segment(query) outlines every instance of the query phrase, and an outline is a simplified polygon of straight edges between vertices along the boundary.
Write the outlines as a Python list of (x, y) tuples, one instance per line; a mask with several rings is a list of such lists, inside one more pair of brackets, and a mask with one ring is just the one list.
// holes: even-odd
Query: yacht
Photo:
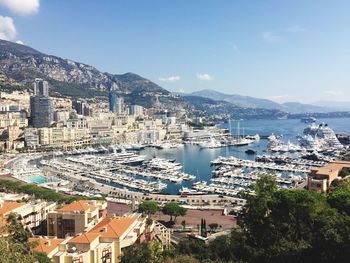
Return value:
[(257, 139), (260, 140), (260, 135), (258, 138), (257, 136), (253, 138), (254, 137), (249, 138), (249, 136), (245, 137), (244, 136), (244, 128), (243, 131), (243, 136), (240, 136), (240, 123), (238, 120), (237, 127), (237, 138), (232, 140), (228, 145), (231, 146), (246, 146), (252, 143)]
[(305, 123), (315, 123), (316, 122), (316, 118), (309, 116), (301, 118), (301, 121)]
[(235, 140), (232, 140), (229, 145), (232, 146), (246, 146), (254, 142), (254, 140), (245, 138), (239, 138)]
[(172, 145), (171, 144), (171, 143), (166, 142), (159, 145), (160, 150), (161, 149), (170, 149)]
[(130, 148), (132, 150), (140, 150), (144, 149), (144, 146), (140, 144), (132, 144)]
[(179, 192), (182, 196), (193, 195), (200, 195), (205, 194), (204, 192), (195, 190), (196, 189), (191, 189), (186, 187), (182, 187), (179, 191)]
[(215, 138), (211, 138), (210, 141), (207, 141), (199, 143), (199, 146), (202, 148), (218, 148), (222, 147), (222, 144), (214, 139)]
[(261, 135), (257, 134), (253, 136), (251, 136), (249, 135), (244, 138), (255, 141), (260, 141), (260, 136)]

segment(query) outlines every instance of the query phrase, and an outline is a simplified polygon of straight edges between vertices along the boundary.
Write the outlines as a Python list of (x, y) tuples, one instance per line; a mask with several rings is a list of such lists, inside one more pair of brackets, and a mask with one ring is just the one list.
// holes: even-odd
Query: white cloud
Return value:
[(159, 79), (160, 81), (169, 82), (175, 82), (181, 79), (180, 76), (171, 76), (167, 77), (160, 77)]
[(344, 94), (344, 92), (339, 90), (327, 90), (323, 92), (324, 94), (332, 96), (340, 96)]
[(0, 5), (6, 8), (7, 8), (12, 12), (17, 14), (24, 15), (34, 14), (38, 12), (40, 4), (40, 0), (0, 0)]
[(263, 32), (262, 33), (262, 37), (265, 42), (270, 43), (275, 43), (280, 41), (281, 39), (280, 37), (276, 35), (271, 32), (267, 31)]
[(287, 28), (288, 33), (289, 32), (296, 33), (302, 32), (304, 32), (307, 30), (303, 27), (298, 25), (294, 25)]
[(24, 44), (21, 40), (17, 40), (16, 43), (19, 44), (24, 45)]
[(208, 74), (197, 74), (197, 79), (205, 81), (213, 80), (213, 77)]
[(11, 41), (15, 39), (17, 34), (15, 25), (14, 24), (12, 17), (0, 16), (0, 39)]

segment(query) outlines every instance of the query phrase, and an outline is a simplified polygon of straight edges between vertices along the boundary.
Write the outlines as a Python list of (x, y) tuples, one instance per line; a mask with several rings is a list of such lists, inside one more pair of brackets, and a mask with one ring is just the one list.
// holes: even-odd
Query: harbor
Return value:
[[(252, 191), (251, 185), (263, 174), (270, 174), (275, 176), (278, 187), (288, 189), (299, 187), (305, 183), (306, 176), (312, 169), (323, 166), (330, 161), (337, 158), (345, 151), (346, 147), (339, 144), (334, 139), (333, 133), (328, 132), (326, 139), (333, 144), (315, 149), (308, 148), (302, 146), (299, 139), (308, 127), (317, 128), (313, 125), (298, 124), (301, 128), (298, 133), (289, 136), (282, 134), (277, 128), (269, 136), (260, 134), (255, 130), (244, 136), (238, 138), (233, 129), (230, 133), (224, 132), (227, 127), (223, 126), (224, 129), (215, 136), (191, 142), (167, 141), (157, 144), (136, 144), (132, 145), (120, 144), (113, 144), (106, 146), (75, 148), (68, 150), (22, 155), (26, 158), (16, 158), (9, 162), (12, 168), (14, 177), (29, 183), (33, 182), (45, 187), (56, 189), (68, 193), (87, 195), (99, 195), (103, 192), (112, 193), (133, 193), (138, 192), (142, 194), (174, 195), (184, 196), (213, 195), (225, 196), (240, 199), (240, 191)], [(301, 150), (290, 150), (283, 152), (270, 150), (277, 144), (282, 145), (295, 145)], [(235, 145), (240, 139), (242, 144)], [(85, 185), (89, 190), (83, 191)], [(320, 135), (318, 139), (322, 143)], [(249, 150), (254, 154), (248, 154)]]

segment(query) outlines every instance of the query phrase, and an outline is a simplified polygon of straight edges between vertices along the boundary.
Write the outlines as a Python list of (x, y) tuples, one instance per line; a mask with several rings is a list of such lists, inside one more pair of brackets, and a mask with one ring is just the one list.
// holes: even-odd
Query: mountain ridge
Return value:
[(331, 112), (335, 110), (330, 107), (327, 107), (315, 105), (299, 103), (300, 102), (294, 102), (278, 103), (271, 100), (258, 98), (254, 97), (235, 94), (229, 94), (220, 92), (213, 90), (207, 89), (197, 91), (187, 94), (182, 94), (182, 96), (198, 96), (202, 97), (209, 98), (219, 101), (224, 101), (229, 102), (237, 106), (248, 108), (258, 108), (274, 110), (278, 110), (290, 113), (296, 113)]
[[(132, 103), (137, 100), (141, 105), (151, 107), (156, 103), (155, 96), (162, 97), (158, 101), (163, 104), (172, 107), (176, 107), (176, 103), (180, 103), (181, 106), (186, 106), (168, 91), (155, 83), (134, 73), (114, 74), (102, 72), (90, 65), (52, 55), (48, 55), (27, 46), (4, 40), (0, 40), (0, 82), (2, 89), (24, 89), (31, 90), (33, 81), (37, 77), (48, 80), (52, 88), (51, 92), (62, 95), (76, 97), (85, 97), (106, 96), (110, 89), (114, 90), (119, 93)], [(139, 96), (143, 96), (141, 101)]]
[(78, 62), (53, 55), (48, 55), (30, 47), (12, 42), (0, 40), (0, 87), (2, 91), (20, 89), (32, 90), (34, 79), (38, 77), (48, 80), (51, 86), (50, 93), (56, 96), (65, 96), (83, 98), (93, 98), (101, 96), (106, 97), (111, 89), (123, 96), (126, 102), (130, 104), (137, 104), (147, 108), (155, 107), (172, 110), (182, 109), (195, 110), (199, 108), (205, 111), (198, 102), (198, 97), (206, 97), (214, 100), (206, 101), (202, 101), (215, 112), (231, 114), (230, 110), (241, 114), (239, 108), (245, 109), (249, 108), (251, 113), (260, 116), (259, 110), (269, 116), (278, 116), (281, 112), (288, 113), (301, 113), (318, 111), (327, 112), (331, 111), (323, 107), (297, 103), (290, 103), (280, 104), (267, 99), (263, 99), (247, 96), (226, 94), (212, 90), (204, 90), (191, 93), (192, 98), (183, 99), (186, 94), (177, 96), (148, 79), (142, 77), (134, 73), (114, 74), (100, 71), (96, 68), (87, 64)]

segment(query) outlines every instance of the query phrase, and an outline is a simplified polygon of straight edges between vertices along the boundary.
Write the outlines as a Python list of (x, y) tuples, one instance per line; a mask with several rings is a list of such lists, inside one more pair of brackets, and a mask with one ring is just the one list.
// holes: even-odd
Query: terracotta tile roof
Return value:
[(322, 167), (318, 168), (314, 170), (313, 171), (315, 177), (327, 177), (332, 181), (336, 178), (337, 178), (340, 172), (343, 168), (350, 168), (350, 162), (346, 161), (335, 161), (331, 162)]
[(30, 238), (29, 237), (29, 242), (36, 242), (38, 245), (33, 249), (38, 252), (43, 252), (47, 254), (48, 254), (58, 247), (60, 243), (61, 243), (65, 240), (63, 239), (51, 238), (34, 237)]
[(94, 240), (100, 236), (100, 234), (98, 233), (82, 233), (82, 234), (73, 238), (68, 241), (68, 243), (83, 244), (89, 244), (94, 241)]
[(93, 233), (98, 233), (102, 236), (100, 237), (114, 238), (118, 238), (122, 236), (134, 223), (137, 219), (136, 218), (126, 217), (121, 217), (119, 218), (105, 218), (98, 224), (92, 229), (88, 232)]
[(57, 210), (57, 211), (62, 212), (74, 212), (78, 211), (81, 212), (88, 211), (89, 209), (93, 210), (97, 208), (99, 206), (93, 205), (87, 200), (78, 200), (80, 201), (75, 201), (70, 204), (67, 205)]
[(14, 202), (4, 201), (0, 206), (0, 215), (5, 215), (22, 206), (26, 205), (26, 203), (20, 202)]

